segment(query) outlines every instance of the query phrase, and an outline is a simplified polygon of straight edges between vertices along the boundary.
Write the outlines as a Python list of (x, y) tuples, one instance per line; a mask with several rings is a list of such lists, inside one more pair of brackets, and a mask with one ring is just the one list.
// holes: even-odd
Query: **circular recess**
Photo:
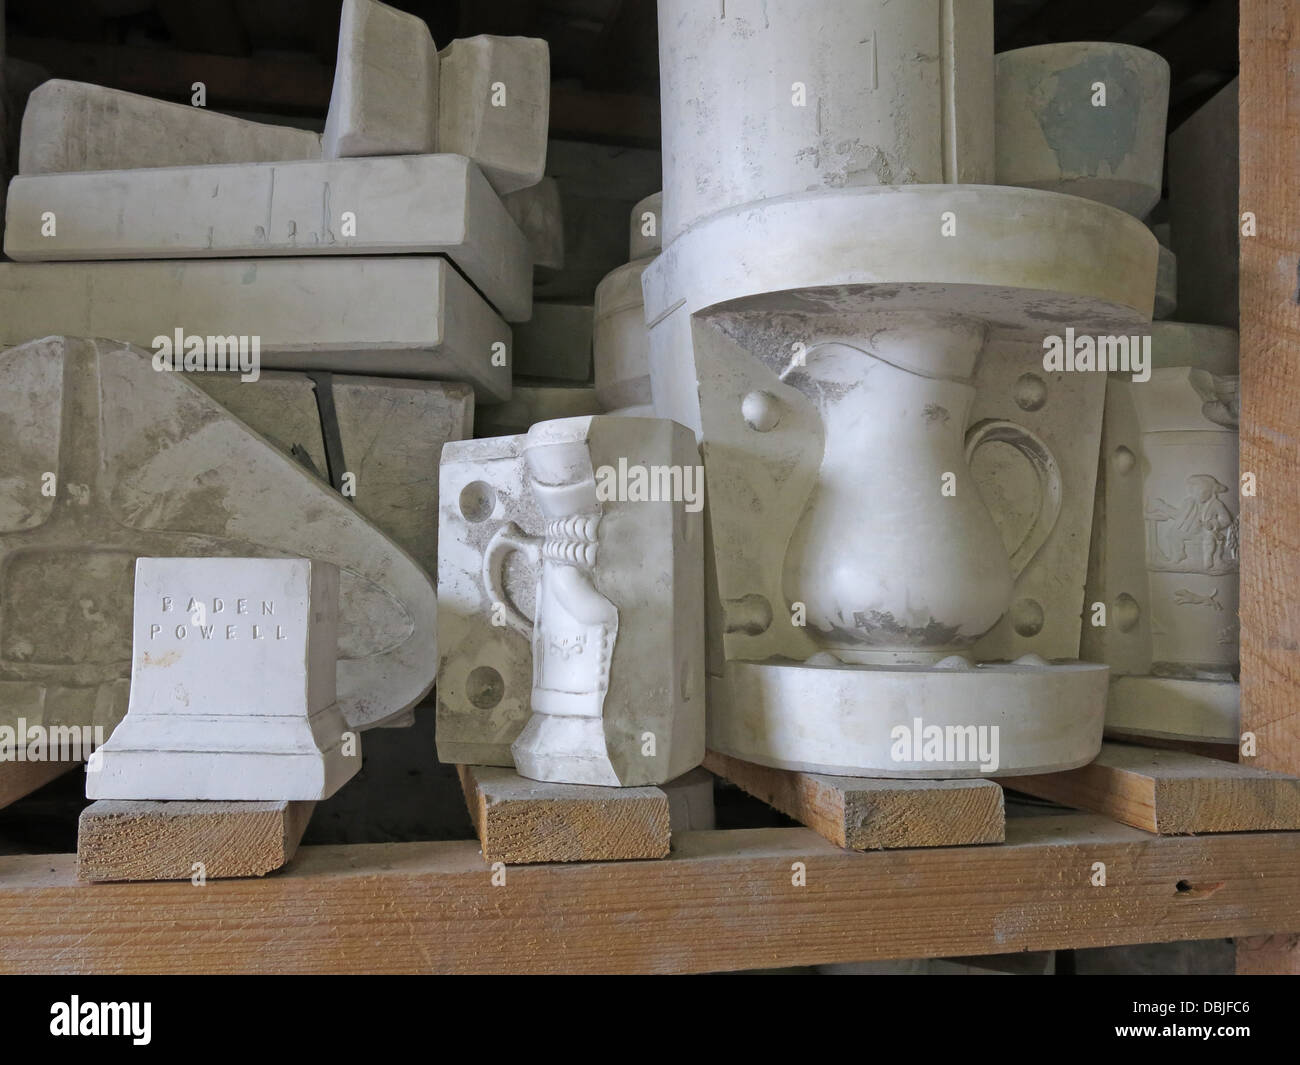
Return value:
[(495, 668), (488, 666), (480, 666), (471, 671), (467, 679), (467, 697), (472, 704), (481, 709), (490, 709), (496, 706), (504, 696), (504, 681), (501, 675)]
[(772, 393), (760, 390), (751, 392), (742, 399), (742, 417), (749, 428), (758, 432), (768, 432), (779, 423), (781, 416), (781, 402)]
[(1014, 388), (1014, 398), (1016, 403), (1023, 411), (1036, 411), (1042, 408), (1047, 400), (1047, 386), (1041, 377), (1033, 373), (1025, 373), (1018, 379)]
[(1015, 632), (1022, 637), (1030, 637), (1038, 635), (1043, 628), (1045, 617), (1042, 606), (1035, 600), (1031, 598), (1023, 598), (1016, 601), (1011, 610), (1011, 619)]
[(1113, 611), (1114, 622), (1121, 631), (1126, 632), (1130, 631), (1137, 625), (1141, 612), (1140, 607), (1136, 599), (1127, 593), (1121, 593), (1115, 600)]
[(459, 506), (462, 514), (468, 521), (476, 523), (482, 522), (491, 517), (496, 504), (496, 493), (492, 486), (482, 481), (473, 481), (465, 486), (460, 493)]

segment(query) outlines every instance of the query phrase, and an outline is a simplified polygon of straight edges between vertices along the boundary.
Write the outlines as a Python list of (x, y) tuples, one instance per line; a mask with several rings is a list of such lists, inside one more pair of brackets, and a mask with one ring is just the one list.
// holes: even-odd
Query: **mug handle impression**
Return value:
[(1023, 539), (1010, 556), (1013, 578), (1017, 579), (1043, 546), (1059, 519), (1062, 503), (1062, 481), (1058, 463), (1047, 445), (1029, 429), (1007, 420), (988, 419), (971, 427), (966, 436), (966, 457), (968, 466), (978, 448), (996, 442), (1011, 444), (1029, 461), (1037, 476), (1041, 501), (1038, 515)]
[(483, 559), (483, 581), (493, 603), (499, 603), (504, 607), (507, 623), (531, 640), (533, 621), (521, 613), (511, 600), (504, 587), (504, 564), (508, 556), (515, 551), (523, 552), (535, 565), (540, 559), (540, 539), (526, 534), (512, 521), (499, 528), (488, 543)]

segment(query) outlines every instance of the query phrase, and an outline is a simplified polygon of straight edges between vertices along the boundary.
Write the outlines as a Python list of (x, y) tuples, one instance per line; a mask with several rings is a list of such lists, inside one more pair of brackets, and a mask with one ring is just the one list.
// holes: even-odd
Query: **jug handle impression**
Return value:
[(512, 521), (498, 529), (489, 542), (483, 557), (483, 583), (494, 603), (500, 603), (504, 608), (507, 622), (524, 636), (531, 638), (534, 623), (519, 611), (504, 588), (504, 564), (507, 557), (516, 550), (525, 553), (534, 564), (540, 559), (540, 539), (526, 534)]
[(1038, 515), (1022, 541), (1010, 555), (1012, 576), (1016, 580), (1048, 539), (1058, 520), (1062, 504), (1062, 482), (1059, 466), (1049, 447), (1032, 431), (1013, 422), (990, 418), (972, 426), (966, 436), (966, 457), (968, 466), (976, 451), (983, 445), (996, 442), (1011, 444), (1030, 462), (1037, 476), (1041, 501)]

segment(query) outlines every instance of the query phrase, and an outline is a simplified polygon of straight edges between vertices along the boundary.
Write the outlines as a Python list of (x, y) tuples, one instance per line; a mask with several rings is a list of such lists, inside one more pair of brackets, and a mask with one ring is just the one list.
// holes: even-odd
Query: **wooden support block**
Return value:
[(80, 761), (0, 761), (0, 808), (7, 806), (42, 787), (46, 784), (74, 768), (82, 766)]
[(1096, 761), (1078, 769), (1063, 772), (1003, 779), (1003, 786), (1083, 810), (1094, 811), (1131, 826), (1164, 835), (1300, 829), (1300, 778), (1182, 753), (1107, 743)]
[(914, 780), (844, 777), (767, 768), (709, 750), (703, 766), (842, 847), (864, 850), (1002, 843), (1005, 837), (1005, 813), (1001, 787), (988, 780)]
[(516, 864), (665, 858), (670, 852), (669, 802), (665, 793), (657, 787), (622, 788), (544, 783), (523, 778), (509, 768), (460, 765), (458, 769), (469, 812), (479, 836), (484, 860)]
[(308, 801), (295, 802), (155, 801), (99, 800), (82, 811), (78, 827), (77, 876), (84, 881), (190, 880), (199, 871), (194, 866), (200, 862), (205, 879), (262, 876), (285, 865), (293, 857), (317, 803)]

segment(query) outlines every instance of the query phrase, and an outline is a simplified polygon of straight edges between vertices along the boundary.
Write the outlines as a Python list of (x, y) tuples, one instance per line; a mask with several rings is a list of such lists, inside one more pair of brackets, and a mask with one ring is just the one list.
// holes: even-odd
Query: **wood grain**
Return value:
[(998, 843), (1006, 837), (1002, 789), (988, 780), (893, 780), (823, 775), (769, 768), (711, 751), (706, 753), (705, 767), (822, 835), (835, 845), (860, 850)]
[(293, 857), (315, 807), (315, 802), (175, 802), (100, 800), (83, 809), (78, 824), (77, 876), (84, 881), (114, 881), (191, 880), (198, 862), (206, 879), (260, 876), (284, 866)]
[(621, 788), (546, 783), (529, 780), (504, 767), (458, 766), (462, 788), (486, 861), (513, 864), (663, 858), (670, 852), (670, 822), (668, 797), (655, 787)]
[[(1241, 470), (1257, 475), (1258, 496), (1241, 500), (1241, 624), (1242, 731), (1256, 734), (1258, 755), (1244, 763), (1300, 774), (1300, 541), (1300, 306), (1297, 302), (1297, 272), (1300, 265), (1300, 195), (1296, 192), (1300, 165), (1300, 112), (1295, 105), (1300, 86), (1300, 0), (1242, 0), (1240, 12), (1240, 210), (1255, 213), (1259, 235), (1242, 238), (1240, 288), (1241, 318)], [(1300, 949), (1273, 948), (1273, 971), (1300, 974)], [(1259, 972), (1260, 957), (1239, 957), (1239, 968)]]
[[(1265, 934), (1277, 928), (1300, 927), (1300, 832), (1154, 837), (1094, 815), (1068, 814), (1009, 819), (1005, 845), (859, 852), (842, 850), (805, 828), (684, 833), (675, 840), (673, 854), (664, 861), (543, 865), (505, 868), (503, 877), (483, 864), (476, 841), (301, 848), (290, 868), (272, 878), (210, 881), (203, 889), (177, 883), (78, 884), (73, 855), (0, 857), (0, 972), (527, 973), (701, 972), (894, 958), (955, 956)], [(1097, 861), (1107, 868), (1107, 887), (1092, 886)], [(804, 863), (806, 887), (792, 885), (794, 863)]]
[(1002, 779), (1003, 786), (1069, 806), (1102, 814), (1128, 825), (1164, 835), (1222, 832), (1300, 830), (1300, 778), (1185, 753), (1106, 743), (1096, 761), (1084, 767), (1064, 772)]

